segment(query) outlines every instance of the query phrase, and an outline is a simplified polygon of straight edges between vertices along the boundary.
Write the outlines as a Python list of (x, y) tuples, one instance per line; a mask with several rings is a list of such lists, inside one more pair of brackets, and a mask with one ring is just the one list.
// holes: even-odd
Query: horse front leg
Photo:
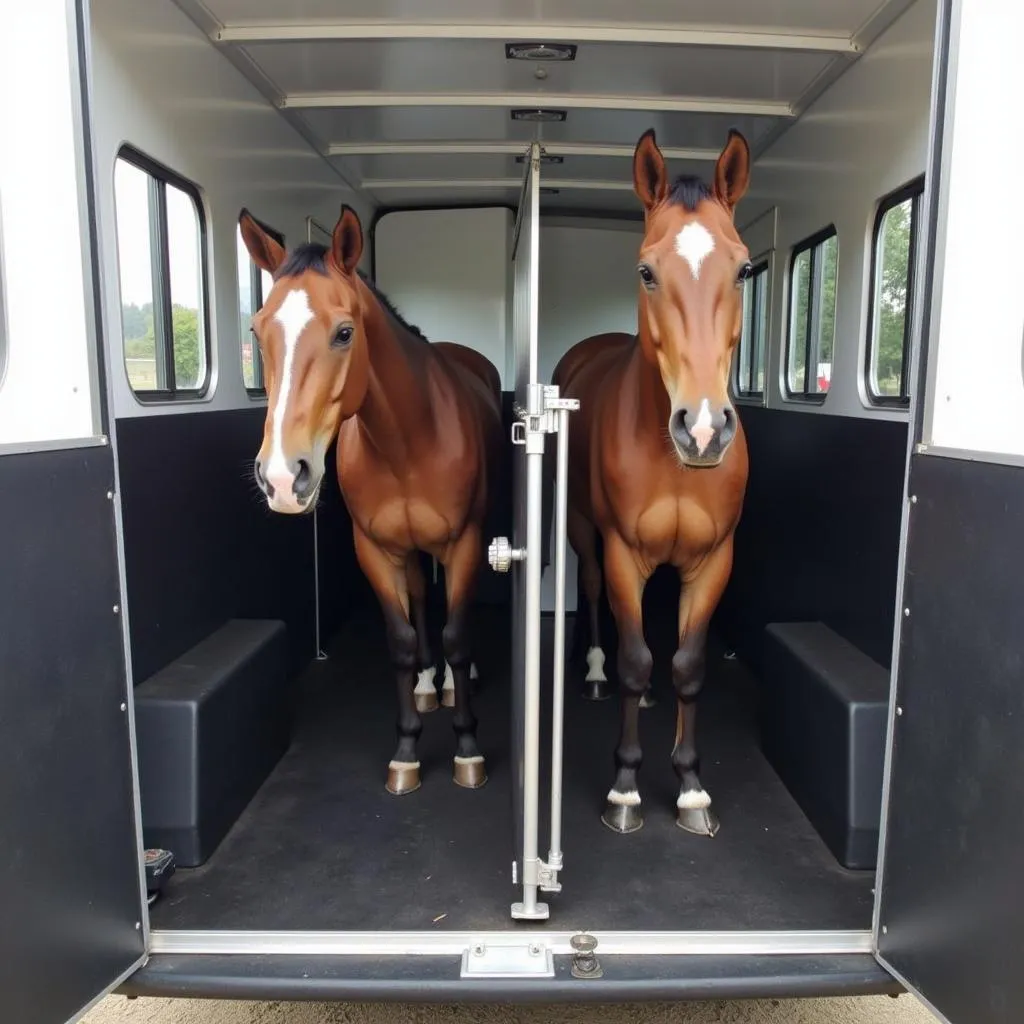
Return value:
[(679, 609), (679, 645), (672, 662), (672, 676), (677, 695), (677, 730), (671, 762), (681, 785), (677, 799), (677, 825), (687, 831), (712, 838), (719, 830), (719, 822), (711, 807), (711, 798), (700, 782), (698, 757), (695, 739), (697, 699), (704, 683), (708, 624), (725, 588), (731, 571), (733, 542), (730, 536), (704, 563), (691, 579), (684, 578)]
[(478, 789), (487, 782), (485, 762), (477, 744), (476, 734), (477, 722), (471, 707), (471, 668), (469, 617), (471, 603), (482, 556), (480, 526), (473, 523), (467, 525), (461, 536), (449, 546), (444, 559), (447, 603), (447, 621), (442, 635), (446, 662), (452, 674), (453, 723), (456, 739), (453, 773), (453, 782), (465, 788)]
[(405, 558), (397, 558), (382, 549), (357, 528), (354, 532), (357, 560), (378, 597), (384, 616), (389, 648), (397, 682), (398, 704), (398, 743), (395, 754), (389, 763), (386, 787), (389, 793), (400, 795), (412, 792), (420, 787), (420, 764), (416, 749), (422, 726), (414, 693), (417, 663), (417, 633), (409, 619), (409, 592)]
[(641, 698), (649, 686), (653, 658), (644, 638), (642, 616), (642, 596), (650, 571), (636, 553), (616, 533), (605, 535), (605, 576), (611, 608), (619, 633), (618, 668), (621, 698), (621, 734), (615, 757), (617, 771), (615, 781), (608, 795), (602, 821), (612, 830), (622, 833), (634, 832), (643, 826), (643, 821), (637, 775), (642, 759), (639, 731), (639, 710)]

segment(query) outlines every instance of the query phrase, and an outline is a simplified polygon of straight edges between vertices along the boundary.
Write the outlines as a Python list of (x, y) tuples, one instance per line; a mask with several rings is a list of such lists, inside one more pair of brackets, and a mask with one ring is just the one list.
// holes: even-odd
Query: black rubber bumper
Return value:
[(509, 1003), (603, 1002), (842, 996), (898, 995), (903, 988), (868, 955), (796, 956), (607, 956), (601, 959), (603, 978), (579, 980), (570, 975), (571, 956), (556, 956), (554, 979), (461, 980), (459, 959), (448, 956), (382, 957), (275, 955), (196, 955), (156, 954), (117, 991), (128, 996), (270, 1000), (379, 1001), (420, 1003)]

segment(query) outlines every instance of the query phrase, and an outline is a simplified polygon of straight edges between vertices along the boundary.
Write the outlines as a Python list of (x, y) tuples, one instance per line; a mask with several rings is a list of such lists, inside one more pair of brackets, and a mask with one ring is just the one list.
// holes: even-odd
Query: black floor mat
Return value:
[[(450, 780), (454, 738), (448, 709), (425, 716), (420, 748), (423, 784), (419, 792), (396, 799), (382, 785), (394, 744), (395, 688), (377, 615), (350, 624), (330, 647), (330, 660), (313, 665), (302, 682), (303, 697), (293, 745), (208, 863), (199, 869), (179, 870), (150, 913), (156, 929), (318, 930), (493, 929), (512, 927), (508, 908), (518, 891), (511, 885), (512, 839), (509, 706), (509, 631), (507, 610), (482, 610), (473, 636), (482, 676), (475, 704), (490, 782), (478, 792), (459, 789)], [(656, 650), (655, 689), (658, 705), (642, 712), (644, 829), (629, 836), (615, 835), (601, 824), (600, 815), (614, 772), (612, 753), (617, 740), (618, 702), (589, 703), (579, 698), (580, 673), (569, 672), (566, 701), (563, 893), (546, 897), (552, 910), (549, 928), (688, 930), (865, 929), (870, 927), (873, 874), (840, 868), (760, 753), (754, 729), (754, 686), (740, 665), (711, 650), (699, 732), (703, 780), (723, 825), (714, 841), (689, 835), (674, 826), (676, 782), (669, 759), (675, 727), (674, 698), (667, 680), (668, 658)], [(544, 797), (540, 855), (547, 855), (548, 812)], [(544, 730), (542, 752), (547, 763), (550, 733)], [(550, 686), (545, 685), (544, 717), (550, 707)]]

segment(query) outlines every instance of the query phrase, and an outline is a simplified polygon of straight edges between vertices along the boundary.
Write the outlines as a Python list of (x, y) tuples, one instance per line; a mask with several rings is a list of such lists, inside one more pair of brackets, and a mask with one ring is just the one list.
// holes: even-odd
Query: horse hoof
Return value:
[(447, 688), (442, 690), (441, 704), (446, 708), (454, 708), (455, 704), (455, 693), (453, 688)]
[(620, 834), (627, 834), (638, 831), (644, 825), (640, 804), (622, 804), (608, 801), (601, 820), (611, 830)]
[(648, 689), (641, 697), (639, 701), (639, 707), (644, 709), (656, 706), (657, 702), (653, 696), (652, 692)]
[(469, 789), (480, 789), (487, 781), (487, 777), (484, 758), (478, 755), (470, 757), (462, 757), (458, 756), (454, 758), (453, 781), (461, 787)]
[(608, 682), (604, 680), (593, 680), (584, 682), (583, 693), (584, 699), (592, 701), (603, 701), (609, 699), (611, 695), (611, 688)]
[(386, 788), (388, 792), (394, 795), (404, 795), (415, 791), (420, 788), (419, 762), (410, 763), (392, 761), (389, 765)]
[(415, 704), (417, 712), (424, 714), (436, 711), (439, 705), (436, 691), (432, 693), (415, 693)]
[(693, 834), (713, 838), (719, 830), (720, 823), (710, 806), (699, 808), (677, 808), (677, 826), (682, 829)]

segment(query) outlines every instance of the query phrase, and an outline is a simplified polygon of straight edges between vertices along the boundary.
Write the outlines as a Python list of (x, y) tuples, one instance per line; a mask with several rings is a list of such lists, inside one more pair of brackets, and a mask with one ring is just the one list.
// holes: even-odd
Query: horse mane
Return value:
[(701, 201), (713, 199), (714, 197), (710, 187), (699, 176), (683, 175), (677, 178), (673, 184), (668, 197), (669, 204), (684, 206), (685, 211), (694, 212)]
[[(327, 261), (328, 247), (319, 243), (310, 242), (298, 245), (291, 251), (273, 276), (275, 281), (283, 277), (297, 276), (306, 272), (315, 272), (326, 276), (328, 272)], [(406, 320), (391, 301), (366, 274), (357, 269), (357, 274), (383, 308), (409, 333), (424, 341), (428, 340), (420, 329)]]

